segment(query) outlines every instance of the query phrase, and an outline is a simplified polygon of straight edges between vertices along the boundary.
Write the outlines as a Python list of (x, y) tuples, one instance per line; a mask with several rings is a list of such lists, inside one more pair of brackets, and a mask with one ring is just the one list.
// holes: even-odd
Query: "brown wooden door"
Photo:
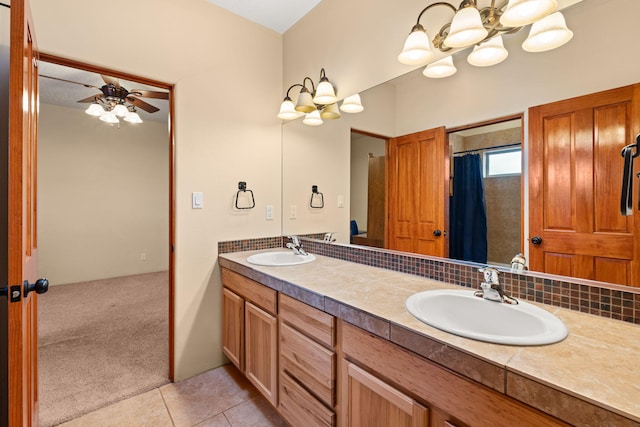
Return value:
[(37, 327), (37, 296), (35, 292), (25, 293), (23, 282), (35, 283), (37, 271), (36, 193), (37, 145), (37, 92), (38, 87), (37, 58), (34, 29), (27, 1), (13, 0), (11, 6), (9, 121), (9, 179), (8, 202), (8, 278), (11, 294), (17, 289), (21, 295), (8, 305), (9, 347), (8, 357), (9, 369), (9, 425), (13, 427), (38, 425)]
[[(635, 136), (640, 130), (640, 85), (633, 85), (531, 108), (529, 112), (529, 212), (530, 217), (529, 242), (530, 269), (537, 271), (640, 287), (640, 265), (638, 240), (640, 224), (640, 213), (635, 209), (633, 216), (622, 216), (619, 210), (623, 163), (620, 152), (623, 147), (635, 140)], [(541, 243), (533, 244), (533, 236), (541, 238)]]
[(389, 160), (387, 169), (388, 203), (387, 246), (391, 249), (442, 257), (448, 256), (448, 248), (446, 234), (448, 223), (448, 208), (449, 162), (448, 149), (444, 127), (441, 127), (391, 139), (389, 145)]

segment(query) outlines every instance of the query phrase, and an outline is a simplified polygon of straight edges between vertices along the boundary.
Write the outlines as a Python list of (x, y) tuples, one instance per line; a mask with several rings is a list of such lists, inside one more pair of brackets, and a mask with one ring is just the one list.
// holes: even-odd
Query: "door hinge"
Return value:
[(21, 291), (22, 287), (19, 285), (14, 285), (10, 287), (7, 286), (0, 288), (0, 296), (6, 296), (9, 298), (10, 302), (17, 302), (21, 300)]

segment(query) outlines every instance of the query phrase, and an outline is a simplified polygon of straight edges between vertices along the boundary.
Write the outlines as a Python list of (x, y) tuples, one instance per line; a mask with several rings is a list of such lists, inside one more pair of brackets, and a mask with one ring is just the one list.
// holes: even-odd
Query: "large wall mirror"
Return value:
[[(283, 234), (304, 234), (333, 232), (337, 243), (349, 244), (352, 240), (351, 221), (355, 218), (360, 229), (369, 231), (363, 201), (368, 201), (362, 176), (354, 183), (357, 166), (351, 156), (357, 156), (360, 162), (380, 156), (380, 145), (385, 139), (443, 126), (447, 128), (452, 158), (461, 157), (468, 153), (481, 153), (484, 159), (488, 155), (522, 155), (524, 168), (520, 173), (508, 172), (486, 186), (488, 206), (498, 209), (499, 219), (488, 220), (500, 224), (490, 233), (489, 241), (501, 242), (489, 246), (488, 264), (507, 265), (528, 237), (527, 166), (528, 146), (527, 111), (531, 107), (640, 82), (640, 64), (634, 54), (636, 40), (640, 40), (640, 28), (633, 21), (633, 13), (618, 13), (630, 9), (640, 12), (640, 5), (631, 0), (615, 0), (607, 2), (584, 1), (564, 10), (564, 15), (575, 36), (567, 45), (552, 51), (535, 54), (524, 52), (520, 47), (527, 34), (520, 32), (504, 38), (509, 54), (507, 60), (493, 67), (479, 68), (467, 64), (464, 54), (453, 56), (458, 73), (446, 79), (427, 79), (420, 68), (360, 93), (365, 111), (356, 115), (343, 114), (342, 119), (329, 121), (318, 127), (308, 127), (297, 121), (283, 124)], [(312, 185), (317, 185), (326, 200), (323, 210), (308, 207)], [(492, 122), (505, 118), (523, 117), (497, 125)], [(617, 22), (605, 29), (602, 22)]]

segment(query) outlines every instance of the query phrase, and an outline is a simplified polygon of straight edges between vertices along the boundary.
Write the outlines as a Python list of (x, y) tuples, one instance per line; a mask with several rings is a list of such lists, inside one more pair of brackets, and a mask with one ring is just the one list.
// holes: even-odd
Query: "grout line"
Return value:
[(176, 425), (170, 410), (167, 404), (163, 394), (160, 388), (156, 389), (159, 391), (161, 398), (169, 416), (172, 424), (175, 427), (176, 427)]

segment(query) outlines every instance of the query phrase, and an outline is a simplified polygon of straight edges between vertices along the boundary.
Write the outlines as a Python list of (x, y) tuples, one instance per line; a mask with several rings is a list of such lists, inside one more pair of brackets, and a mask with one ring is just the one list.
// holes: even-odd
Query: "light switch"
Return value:
[(265, 219), (268, 220), (273, 220), (273, 206), (271, 205), (267, 205), (265, 209)]
[(344, 196), (342, 195), (338, 195), (338, 208), (344, 208)]
[(203, 193), (201, 192), (193, 192), (192, 195), (192, 209), (202, 209), (203, 207)]
[(297, 215), (297, 210), (296, 205), (291, 205), (290, 208), (289, 215), (289, 219), (296, 219)]

